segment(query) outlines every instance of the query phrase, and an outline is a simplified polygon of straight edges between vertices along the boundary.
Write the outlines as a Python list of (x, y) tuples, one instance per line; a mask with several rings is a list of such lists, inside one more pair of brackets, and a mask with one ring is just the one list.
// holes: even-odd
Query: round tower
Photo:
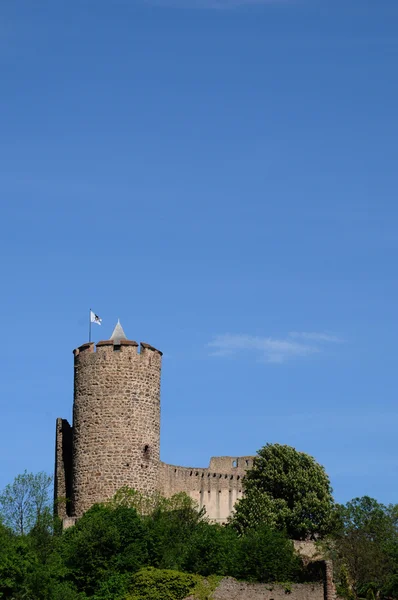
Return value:
[(74, 351), (73, 461), (71, 516), (79, 517), (95, 503), (111, 498), (120, 487), (128, 486), (142, 492), (150, 493), (157, 489), (160, 452), (160, 396), (161, 352), (147, 344), (141, 343), (139, 353), (137, 343), (127, 339), (118, 321), (110, 340), (84, 344)]

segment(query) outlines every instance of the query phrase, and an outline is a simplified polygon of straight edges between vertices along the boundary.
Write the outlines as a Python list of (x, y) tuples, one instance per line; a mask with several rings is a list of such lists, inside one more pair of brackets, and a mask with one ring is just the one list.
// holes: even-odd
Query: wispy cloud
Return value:
[(303, 358), (321, 352), (324, 344), (331, 343), (342, 342), (342, 339), (332, 334), (309, 332), (292, 332), (285, 338), (279, 338), (252, 336), (245, 334), (224, 334), (215, 336), (208, 345), (211, 349), (211, 356), (232, 356), (242, 351), (250, 352), (256, 355), (259, 361), (270, 363), (282, 363), (294, 358)]
[(320, 342), (341, 343), (345, 340), (336, 335), (328, 333), (308, 332), (290, 332), (289, 337), (296, 339), (308, 340), (315, 342)]

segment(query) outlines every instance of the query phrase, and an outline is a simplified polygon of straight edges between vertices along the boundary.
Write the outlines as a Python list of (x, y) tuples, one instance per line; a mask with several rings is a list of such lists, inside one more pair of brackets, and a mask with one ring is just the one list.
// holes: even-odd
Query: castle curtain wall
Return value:
[(159, 491), (167, 497), (180, 492), (185, 492), (198, 504), (199, 508), (205, 508), (207, 516), (214, 522), (224, 523), (232, 512), (234, 505), (243, 496), (243, 486), (245, 471), (252, 463), (253, 457), (212, 457), (209, 468), (187, 468), (161, 463), (159, 471)]

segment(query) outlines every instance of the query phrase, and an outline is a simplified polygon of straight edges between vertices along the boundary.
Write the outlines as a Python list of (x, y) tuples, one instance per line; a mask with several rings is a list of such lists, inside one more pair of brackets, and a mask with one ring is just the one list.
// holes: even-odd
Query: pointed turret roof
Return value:
[(127, 338), (121, 325), (119, 319), (116, 325), (110, 338), (113, 342), (117, 344), (122, 340), (127, 340)]

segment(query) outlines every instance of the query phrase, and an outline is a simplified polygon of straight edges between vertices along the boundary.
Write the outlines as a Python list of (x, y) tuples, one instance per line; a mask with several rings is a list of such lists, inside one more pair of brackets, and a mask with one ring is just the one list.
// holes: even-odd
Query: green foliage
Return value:
[(195, 519), (199, 520), (204, 517), (205, 510), (199, 510), (197, 503), (189, 496), (183, 492), (175, 494), (169, 498), (166, 498), (159, 493), (145, 494), (139, 492), (126, 486), (118, 490), (112, 499), (104, 505), (115, 508), (115, 507), (122, 506), (129, 508), (134, 508), (141, 516), (150, 516), (160, 512), (173, 512), (177, 511), (191, 516), (195, 514)]
[(133, 573), (143, 566), (147, 564), (147, 548), (145, 527), (135, 509), (122, 506), (112, 508), (100, 505), (95, 505), (80, 519), (76, 525), (65, 532), (62, 546), (63, 556), (71, 578), (78, 590), (84, 591), (88, 594), (94, 594), (105, 579), (117, 574)]
[[(398, 505), (385, 506), (370, 497), (357, 498), (343, 506), (334, 506), (328, 479), (323, 469), (310, 457), (286, 446), (268, 445), (260, 451), (253, 468), (247, 475), (246, 497), (240, 501), (230, 527), (212, 524), (186, 494), (178, 494), (167, 500), (158, 494), (147, 497), (123, 487), (109, 503), (94, 506), (71, 528), (62, 533), (59, 521), (52, 516), (48, 494), (51, 479), (44, 474), (21, 474), (0, 495), (0, 600), (152, 600), (178, 600), (190, 594), (199, 600), (208, 600), (221, 577), (226, 576), (261, 582), (318, 581), (320, 565), (315, 563), (303, 567), (289, 538), (322, 535), (328, 530), (332, 533), (320, 543), (334, 562), (338, 595), (346, 600), (378, 600), (398, 598)], [(291, 589), (288, 582), (284, 587), (287, 595)]]
[(211, 600), (213, 592), (214, 592), (223, 577), (213, 575), (205, 578), (199, 578), (191, 594), (196, 600)]
[(352, 590), (352, 587), (350, 583), (347, 567), (343, 564), (340, 569), (340, 571), (336, 588), (338, 596), (347, 600), (354, 600), (355, 596)]
[(162, 570), (149, 567), (141, 570), (134, 575), (131, 582), (131, 588), (126, 600), (181, 600), (189, 595), (193, 597), (197, 600), (210, 600), (212, 594), (220, 581), (220, 577), (212, 576), (205, 578), (197, 575), (185, 573), (173, 570)]
[(236, 576), (251, 581), (267, 582), (278, 581), (291, 581), (296, 580), (300, 571), (301, 561), (295, 553), (293, 543), (289, 540), (280, 532), (271, 529), (266, 526), (262, 526), (256, 530), (250, 530), (246, 535), (241, 538), (240, 543)]
[(325, 471), (312, 457), (289, 446), (274, 444), (268, 444), (258, 451), (252, 468), (247, 472), (245, 482), (245, 497), (238, 503), (230, 524), (238, 530), (241, 534), (263, 523), (284, 532), (294, 539), (304, 539), (326, 534), (332, 528), (333, 511), (334, 505), (330, 483)]
[(99, 586), (92, 600), (125, 600), (126, 597), (131, 587), (132, 576), (129, 574), (114, 574), (116, 575), (111, 575), (100, 582)]
[(207, 523), (199, 523), (195, 529), (185, 550), (181, 567), (185, 571), (196, 573), (204, 576), (215, 575), (232, 575), (236, 573), (236, 566), (239, 560), (239, 547), (240, 541), (235, 531), (215, 524), (211, 525)]
[(163, 569), (173, 569), (178, 570), (182, 568), (185, 552), (194, 533), (201, 523), (205, 526), (210, 526), (203, 518), (203, 512), (197, 510), (194, 501), (185, 494), (178, 494), (169, 499), (164, 499), (157, 503), (153, 511), (143, 519), (146, 527), (148, 543), (149, 565)]
[(343, 506), (337, 507), (338, 521), (338, 527), (333, 537), (323, 544), (334, 562), (337, 575), (337, 582), (339, 594), (348, 600), (365, 597), (370, 599), (372, 595), (386, 597), (398, 597), (398, 545), (397, 506), (387, 507), (373, 499), (366, 496), (361, 498), (357, 498)]
[(372, 588), (369, 588), (366, 594), (366, 600), (375, 600), (375, 595)]
[(29, 559), (27, 550), (25, 546), (25, 540), (20, 540), (14, 535), (12, 531), (0, 524), (0, 598), (8, 598), (12, 597), (14, 592), (21, 583), (25, 580)]
[(238, 503), (232, 516), (229, 521), (233, 528), (241, 535), (250, 530), (258, 527), (264, 524), (271, 528), (278, 528), (279, 524), (282, 530), (288, 514), (287, 506), (284, 500), (272, 498), (269, 494), (265, 493), (254, 486), (250, 491), (248, 489), (245, 495)]
[(189, 595), (194, 589), (198, 582), (198, 576), (187, 574), (172, 570), (160, 570), (149, 567), (141, 570), (132, 577), (131, 592), (127, 600), (181, 600)]
[[(43, 495), (43, 502), (32, 492), (29, 498), (34, 498), (31, 505), (23, 505), (23, 527), (18, 527), (12, 520), (13, 528), (0, 524), (0, 600), (133, 600), (142, 599), (177, 600), (190, 594), (199, 600), (208, 600), (221, 577), (226, 575), (254, 581), (293, 580), (298, 577), (299, 564), (291, 543), (282, 533), (263, 527), (248, 530), (247, 534), (241, 535), (233, 528), (210, 523), (192, 500), (185, 494), (179, 494), (167, 500), (156, 494), (148, 498), (124, 487), (109, 503), (94, 506), (72, 527), (62, 532), (59, 521), (54, 518)], [(16, 487), (8, 486), (7, 498), (18, 498), (21, 482), (37, 482), (43, 492), (47, 479), (25, 474), (16, 478)]]
[(22, 536), (0, 527), (0, 598), (20, 599), (24, 598), (46, 600), (67, 600), (78, 597), (71, 587), (61, 582), (66, 570), (59, 552), (59, 540), (43, 523), (35, 527), (29, 534)]
[(0, 495), (0, 512), (3, 523), (21, 535), (28, 533), (33, 526), (39, 521), (49, 506), (49, 490), (52, 482), (52, 478), (43, 472), (35, 474), (25, 472), (17, 476), (12, 484), (8, 484)]
[(60, 580), (65, 570), (58, 548), (59, 537), (55, 533), (55, 526), (54, 519), (49, 507), (50, 500), (48, 495), (51, 478), (42, 473), (35, 475), (26, 473), (17, 476), (12, 485), (7, 485), (1, 496), (1, 504), (3, 521), (8, 524), (8, 528), (0, 525), (0, 598), (40, 598), (40, 600), (51, 600), (64, 597), (66, 592), (58, 589)]

